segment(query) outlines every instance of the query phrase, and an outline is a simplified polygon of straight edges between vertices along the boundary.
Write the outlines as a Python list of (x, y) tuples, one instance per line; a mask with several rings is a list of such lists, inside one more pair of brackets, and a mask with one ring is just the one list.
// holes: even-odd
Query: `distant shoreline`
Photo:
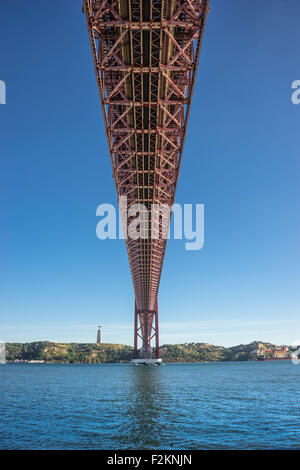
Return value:
[[(21, 361), (9, 361), (11, 360), (5, 362), (5, 365), (9, 364), (18, 365), (69, 365), (106, 365), (110, 364), (121, 365), (127, 365), (131, 363), (130, 361), (108, 362), (57, 362), (45, 361), (41, 362)], [(233, 361), (235, 360), (219, 361), (200, 361), (202, 360), (196, 361), (197, 360), (191, 361), (164, 361), (165, 364), (218, 364), (231, 363), (252, 362), (250, 363), (257, 362), (262, 362), (266, 363), (273, 362), (288, 362), (292, 360), (290, 357), (286, 359), (274, 359), (262, 361), (258, 361), (254, 359), (245, 360), (241, 361), (242, 360)]]
[[(19, 343), (6, 343), (6, 359), (7, 363), (52, 364), (89, 364), (112, 363), (126, 363), (130, 362), (133, 356), (133, 348), (127, 345), (106, 343), (102, 344), (88, 343), (59, 343), (47, 341), (39, 341), (41, 342)], [(205, 343), (164, 344), (160, 348), (160, 356), (163, 362), (183, 363), (190, 362), (237, 362), (255, 360), (290, 360), (292, 351), (291, 346), (279, 346), (269, 343), (254, 341), (252, 343), (230, 347), (217, 346)]]

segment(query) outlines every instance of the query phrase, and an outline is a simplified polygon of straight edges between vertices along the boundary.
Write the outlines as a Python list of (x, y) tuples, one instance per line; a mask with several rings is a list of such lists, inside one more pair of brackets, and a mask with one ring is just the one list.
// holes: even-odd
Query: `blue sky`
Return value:
[[(177, 195), (177, 203), (205, 203), (205, 245), (201, 251), (185, 251), (183, 240), (170, 240), (167, 248), (159, 296), (161, 344), (196, 341), (230, 346), (258, 339), (288, 344), (300, 339), (299, 186), (300, 106), (291, 103), (291, 83), (300, 78), (299, 55), (299, 28), (300, 4), (298, 0), (254, 0), (250, 2), (215, 0), (211, 4), (200, 62)], [(0, 105), (0, 138), (1, 160), (0, 189), (1, 222), (0, 243), (0, 339), (4, 341), (22, 341), (42, 340), (95, 342), (97, 324), (103, 324), (103, 341), (133, 344), (133, 292), (124, 240), (99, 241), (96, 237), (96, 207), (103, 202), (117, 203), (85, 23), (80, 0), (18, 0), (2, 4), (0, 23), (0, 77), (7, 85), (7, 105)]]

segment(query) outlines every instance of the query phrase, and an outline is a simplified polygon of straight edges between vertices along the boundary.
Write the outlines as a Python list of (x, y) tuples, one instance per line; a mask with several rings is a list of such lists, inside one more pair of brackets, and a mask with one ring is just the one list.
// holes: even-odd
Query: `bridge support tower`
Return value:
[(135, 301), (134, 337), (134, 359), (160, 359), (159, 348), (159, 334), (158, 311), (158, 301), (156, 300), (155, 304), (155, 308), (153, 311), (149, 310), (139, 311), (137, 307), (137, 303)]

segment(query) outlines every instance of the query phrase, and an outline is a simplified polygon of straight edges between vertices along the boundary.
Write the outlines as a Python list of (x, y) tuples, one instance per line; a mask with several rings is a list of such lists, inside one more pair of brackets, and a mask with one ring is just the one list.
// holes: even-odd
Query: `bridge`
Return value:
[[(82, 0), (87, 25), (113, 173), (119, 204), (126, 199), (128, 208), (138, 203), (141, 212), (147, 209), (148, 217), (139, 229), (145, 231), (144, 236), (134, 237), (127, 236), (126, 243), (135, 295), (134, 336), (134, 358), (159, 359), (158, 293), (167, 241), (164, 235), (166, 223), (161, 213), (157, 216), (151, 208), (161, 205), (170, 209), (174, 202), (201, 48), (210, 0)], [(121, 212), (126, 235), (134, 218), (122, 205)]]

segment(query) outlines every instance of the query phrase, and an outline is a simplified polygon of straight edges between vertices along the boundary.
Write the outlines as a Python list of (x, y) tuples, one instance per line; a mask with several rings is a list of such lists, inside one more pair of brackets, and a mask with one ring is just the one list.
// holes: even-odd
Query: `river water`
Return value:
[(278, 362), (201, 363), (185, 364), (168, 364), (162, 367), (132, 366), (128, 364), (102, 364), (98, 365), (62, 364), (8, 364), (0, 366), (0, 398), (1, 402), (0, 421), (0, 449), (275, 449), (300, 449), (300, 367), (288, 361)]

